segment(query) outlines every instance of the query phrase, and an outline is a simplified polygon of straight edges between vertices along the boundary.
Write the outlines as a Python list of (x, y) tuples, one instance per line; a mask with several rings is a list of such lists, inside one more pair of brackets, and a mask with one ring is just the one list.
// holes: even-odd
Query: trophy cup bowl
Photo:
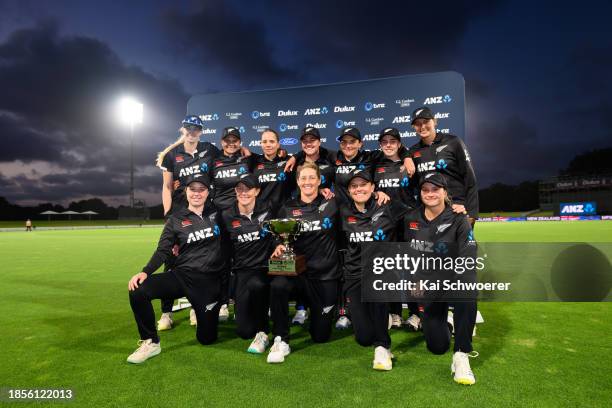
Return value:
[(301, 273), (305, 270), (305, 258), (301, 255), (296, 255), (293, 250), (292, 244), (300, 233), (302, 227), (306, 221), (299, 219), (274, 219), (263, 222), (263, 227), (279, 238), (286, 249), (280, 257), (274, 257), (269, 259), (269, 275), (274, 275), (295, 276)]

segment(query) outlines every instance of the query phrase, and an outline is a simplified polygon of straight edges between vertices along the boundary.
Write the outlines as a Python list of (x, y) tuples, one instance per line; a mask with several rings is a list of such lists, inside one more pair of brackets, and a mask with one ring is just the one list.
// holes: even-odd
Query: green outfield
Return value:
[[(176, 314), (177, 327), (161, 334), (162, 354), (137, 367), (124, 361), (136, 347), (137, 335), (127, 296), (128, 277), (139, 271), (154, 249), (160, 228), (137, 229), (12, 232), (0, 233), (0, 254), (3, 264), (0, 304), (2, 312), (0, 387), (21, 388), (73, 388), (76, 397), (68, 406), (106, 407), (159, 406), (175, 407), (186, 406), (272, 406), (313, 407), (342, 406), (395, 407), (416, 406), (437, 407), (526, 406), (545, 407), (609, 406), (612, 399), (610, 368), (612, 364), (612, 303), (480, 303), (486, 323), (479, 326), (473, 345), (481, 356), (470, 360), (478, 382), (471, 387), (454, 384), (450, 372), (451, 353), (438, 357), (427, 352), (420, 333), (392, 330), (392, 350), (397, 358), (392, 372), (377, 372), (370, 369), (374, 350), (357, 345), (350, 332), (335, 331), (330, 344), (312, 344), (305, 329), (293, 328), (292, 353), (283, 365), (267, 365), (264, 357), (245, 353), (250, 341), (235, 338), (233, 321), (220, 324), (220, 340), (212, 346), (199, 346), (185, 311)], [(612, 222), (479, 223), (476, 229), (477, 240), (493, 242), (612, 242)]]

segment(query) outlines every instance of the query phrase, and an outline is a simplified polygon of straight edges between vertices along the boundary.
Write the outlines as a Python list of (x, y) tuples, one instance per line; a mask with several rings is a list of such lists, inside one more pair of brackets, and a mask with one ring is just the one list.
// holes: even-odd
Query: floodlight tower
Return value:
[(122, 123), (129, 126), (130, 132), (130, 198), (129, 196), (130, 207), (134, 208), (134, 141), (133, 143), (134, 135), (134, 128), (136, 124), (141, 124), (143, 120), (143, 105), (132, 98), (124, 97), (119, 101), (119, 114)]

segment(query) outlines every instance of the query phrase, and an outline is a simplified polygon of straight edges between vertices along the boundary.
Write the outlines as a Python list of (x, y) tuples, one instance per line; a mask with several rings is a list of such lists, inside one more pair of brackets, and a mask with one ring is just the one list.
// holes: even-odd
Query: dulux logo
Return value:
[(344, 105), (346, 106), (335, 106), (334, 109), (334, 113), (353, 112), (355, 111), (355, 106), (348, 106)]
[(318, 129), (326, 129), (327, 125), (327, 123), (308, 123), (307, 122), (306, 127), (312, 127)]
[(278, 117), (291, 116), (297, 116), (299, 112), (296, 110), (294, 111), (290, 110), (282, 111), (284, 110), (279, 110), (277, 114)]
[(215, 114), (210, 114), (200, 115), (200, 119), (204, 121), (208, 121), (219, 120), (219, 117), (217, 113), (213, 113)]
[(336, 128), (340, 129), (341, 128), (345, 126), (356, 126), (355, 121), (346, 121), (338, 120), (336, 123)]
[(371, 102), (366, 102), (364, 106), (365, 111), (371, 111), (372, 109), (376, 109), (385, 108), (385, 103), (381, 103), (375, 104)]
[(439, 113), (439, 112), (434, 115), (434, 117), (437, 119), (442, 119), (449, 118), (450, 114), (451, 113)]
[(324, 107), (309, 108), (304, 111), (304, 116), (313, 115), (317, 115), (326, 114), (330, 111), (329, 110), (327, 107), (323, 106)]
[(280, 140), (280, 144), (283, 145), (296, 145), (298, 142), (299, 141), (295, 138), (284, 138)]
[(216, 129), (213, 129), (207, 128), (202, 131), (203, 134), (214, 134), (216, 133)]
[(267, 112), (253, 111), (251, 115), (251, 116), (253, 119), (257, 119), (261, 117), (270, 117), (270, 112)]

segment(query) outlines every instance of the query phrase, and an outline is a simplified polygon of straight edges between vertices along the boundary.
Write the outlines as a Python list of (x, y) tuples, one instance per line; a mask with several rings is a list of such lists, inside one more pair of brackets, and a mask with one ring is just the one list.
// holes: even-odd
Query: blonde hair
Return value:
[(158, 153), (156, 161), (156, 166), (158, 167), (162, 167), (163, 160), (166, 154), (176, 147), (183, 143), (184, 143), (185, 137), (181, 132), (181, 136), (172, 144), (167, 147), (162, 151)]
[(318, 179), (322, 179), (321, 178), (320, 168), (315, 164), (311, 162), (305, 162), (305, 163), (297, 167), (296, 176), (298, 180), (300, 175), (303, 169), (311, 169), (315, 171)]

